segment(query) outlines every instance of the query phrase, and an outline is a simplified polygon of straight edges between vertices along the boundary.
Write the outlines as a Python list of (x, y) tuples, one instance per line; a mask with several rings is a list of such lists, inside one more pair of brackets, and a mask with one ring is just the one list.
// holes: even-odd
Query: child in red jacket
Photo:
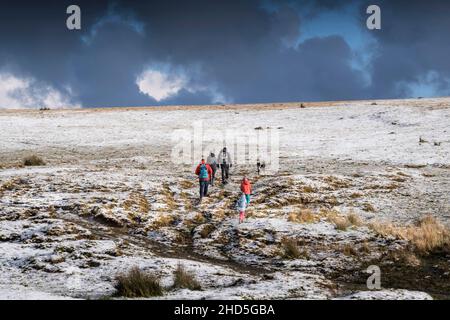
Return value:
[(244, 176), (241, 183), (241, 191), (245, 194), (247, 205), (247, 207), (250, 202), (250, 196), (252, 189), (251, 184), (248, 178)]

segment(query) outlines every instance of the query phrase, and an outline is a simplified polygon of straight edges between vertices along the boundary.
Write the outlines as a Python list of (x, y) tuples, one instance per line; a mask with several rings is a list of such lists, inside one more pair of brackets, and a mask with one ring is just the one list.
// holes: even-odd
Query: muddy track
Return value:
[(387, 288), (403, 289), (426, 292), (431, 295), (434, 299), (443, 300), (450, 300), (450, 275), (447, 270), (450, 270), (450, 252), (437, 252), (426, 255), (420, 257), (421, 262), (419, 266), (414, 266), (404, 262), (391, 263), (383, 259), (366, 262), (360, 268), (349, 270), (345, 273), (337, 272), (333, 273), (328, 276), (333, 282), (337, 284), (342, 296), (353, 291), (367, 290), (366, 280), (369, 275), (363, 271), (370, 265), (378, 265), (381, 270), (381, 283), (382, 287)]
[[(184, 259), (221, 266), (231, 269), (239, 273), (249, 274), (255, 276), (260, 276), (272, 272), (270, 269), (246, 265), (232, 260), (222, 260), (202, 255), (195, 252), (192, 246), (180, 247), (166, 245), (138, 234), (133, 234), (132, 229), (125, 227), (115, 227), (99, 221), (91, 216), (87, 217), (82, 217), (71, 214), (58, 214), (57, 218), (64, 221), (77, 224), (87, 229), (94, 235), (102, 239), (115, 240), (123, 240), (129, 243), (146, 249), (157, 256), (165, 258)], [(107, 230), (104, 229), (106, 226)]]

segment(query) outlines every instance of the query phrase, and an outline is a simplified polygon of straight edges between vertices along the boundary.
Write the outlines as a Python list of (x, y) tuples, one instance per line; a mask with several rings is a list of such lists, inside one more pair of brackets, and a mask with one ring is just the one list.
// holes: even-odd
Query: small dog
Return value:
[(257, 171), (258, 175), (261, 173), (259, 172), (265, 168), (265, 162), (261, 162), (258, 158), (257, 163)]

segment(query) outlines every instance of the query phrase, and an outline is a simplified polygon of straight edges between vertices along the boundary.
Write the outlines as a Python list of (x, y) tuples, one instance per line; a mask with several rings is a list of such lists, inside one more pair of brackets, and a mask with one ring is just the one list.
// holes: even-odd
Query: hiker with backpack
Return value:
[(210, 166), (206, 163), (204, 159), (202, 159), (200, 164), (196, 167), (195, 173), (199, 178), (199, 184), (200, 202), (201, 202), (203, 197), (207, 196), (208, 191), (208, 187), (212, 174), (212, 170)]
[(241, 223), (244, 221), (245, 215), (245, 211), (247, 207), (248, 204), (247, 203), (246, 196), (243, 192), (237, 202), (237, 203), (236, 207), (239, 213), (239, 223)]
[(260, 175), (261, 170), (265, 168), (265, 163), (260, 161), (259, 157), (257, 160), (257, 165), (256, 163), (257, 169), (257, 174)]
[(219, 165), (220, 165), (222, 177), (222, 184), (226, 184), (229, 177), (229, 170), (232, 166), (231, 157), (225, 146), (222, 151), (219, 153), (218, 160)]
[(210, 154), (207, 158), (207, 164), (211, 167), (212, 171), (212, 177), (211, 175), (210, 185), (213, 186), (215, 178), (215, 174), (217, 170), (218, 167), (217, 158), (216, 158), (214, 153), (212, 152), (210, 152)]
[(245, 175), (241, 183), (241, 190), (245, 196), (246, 198), (247, 207), (250, 203), (250, 197), (252, 189), (251, 184), (249, 180)]

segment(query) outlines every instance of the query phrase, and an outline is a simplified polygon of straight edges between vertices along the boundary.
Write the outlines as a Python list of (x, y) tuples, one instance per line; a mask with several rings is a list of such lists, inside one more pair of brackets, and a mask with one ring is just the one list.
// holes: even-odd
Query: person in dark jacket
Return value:
[(210, 166), (212, 170), (212, 174), (210, 182), (210, 185), (213, 186), (215, 178), (215, 174), (217, 170), (218, 166), (217, 158), (216, 158), (214, 153), (212, 151), (207, 158), (207, 159), (206, 163)]
[(207, 196), (208, 190), (208, 185), (209, 185), (212, 174), (212, 170), (210, 166), (206, 163), (204, 159), (202, 159), (200, 164), (196, 167), (195, 173), (199, 178), (199, 185), (200, 203), (204, 196)]
[(222, 176), (222, 183), (224, 184), (228, 183), (227, 181), (229, 177), (229, 170), (232, 166), (231, 157), (225, 146), (222, 151), (219, 153), (218, 160), (218, 164), (220, 165)]

